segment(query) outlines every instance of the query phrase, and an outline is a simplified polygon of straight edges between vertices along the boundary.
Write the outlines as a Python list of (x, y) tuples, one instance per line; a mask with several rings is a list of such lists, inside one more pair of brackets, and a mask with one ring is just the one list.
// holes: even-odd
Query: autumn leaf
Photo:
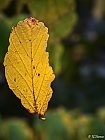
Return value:
[(14, 93), (21, 101), (22, 105), (31, 113), (35, 114), (37, 113), (38, 114), (40, 119), (45, 120), (44, 116), (48, 106), (48, 103), (52, 95), (52, 89), (50, 86), (52, 81), (54, 80), (55, 76), (53, 73), (52, 67), (50, 66), (49, 65), (48, 52), (46, 52), (46, 49), (48, 37), (48, 28), (44, 26), (43, 22), (40, 22), (34, 18), (28, 18), (26, 19), (18, 22), (18, 24), (12, 28), (12, 32), (9, 39), (10, 44), (8, 48), (8, 51), (5, 56), (4, 61), (5, 70), (5, 74), (9, 87)]

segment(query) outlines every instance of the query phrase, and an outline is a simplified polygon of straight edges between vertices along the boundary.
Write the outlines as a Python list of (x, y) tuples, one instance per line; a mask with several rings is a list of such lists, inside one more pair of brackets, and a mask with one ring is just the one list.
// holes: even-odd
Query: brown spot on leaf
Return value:
[(31, 17), (30, 18), (26, 18), (25, 20), (26, 22), (31, 23), (38, 25), (38, 20), (34, 19), (36, 18)]
[(16, 82), (16, 78), (14, 78), (14, 82)]
[(39, 76), (40, 76), (39, 72), (38, 75)]
[(33, 69), (35, 69), (35, 66), (33, 66)]

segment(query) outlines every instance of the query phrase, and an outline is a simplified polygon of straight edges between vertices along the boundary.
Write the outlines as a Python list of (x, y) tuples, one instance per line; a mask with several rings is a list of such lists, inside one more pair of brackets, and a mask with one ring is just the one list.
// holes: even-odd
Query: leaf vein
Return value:
[[(24, 96), (24, 97), (29, 104), (33, 109), (34, 110), (35, 110), (32, 106), (29, 101), (28, 101), (24, 95), (25, 94), (22, 94), (22, 92), (18, 89), (16, 85), (15, 90), (17, 88), (17, 89), (21, 94), (22, 95)], [(11, 81), (12, 81), (10, 77), (9, 76), (9, 74), (7, 74), (9, 78)], [(21, 99), (20, 97), (19, 99)]]
[(26, 50), (24, 47), (24, 44), (23, 46), (22, 42), (19, 37), (17, 32), (14, 30), (15, 31), (15, 35), (16, 35), (19, 41), (20, 42), (22, 43), (19, 43), (23, 48), (27, 56), (31, 59)]
[[(12, 40), (11, 41), (15, 49), (16, 50), (19, 57), (22, 63), (28, 74), (31, 79), (31, 76), (28, 71), (22, 59), (15, 46)], [(12, 50), (11, 49), (11, 51), (12, 51)]]
[[(31, 92), (32, 92), (30, 87), (28, 83), (27, 83), (25, 79), (22, 75), (11, 62), (13, 68), (17, 71), (18, 74), (20, 74), (21, 78), (25, 81)], [(10, 60), (9, 57), (8, 59)]]
[(33, 56), (33, 58), (34, 58), (39, 48), (41, 42), (44, 36), (43, 34), (42, 36), (39, 43), (35, 52)]
[[(45, 79), (45, 74), (44, 74), (42, 82), (37, 96), (36, 101), (38, 99), (41, 89), (43, 85), (44, 77)], [(46, 66), (45, 70), (46, 72), (47, 64)]]

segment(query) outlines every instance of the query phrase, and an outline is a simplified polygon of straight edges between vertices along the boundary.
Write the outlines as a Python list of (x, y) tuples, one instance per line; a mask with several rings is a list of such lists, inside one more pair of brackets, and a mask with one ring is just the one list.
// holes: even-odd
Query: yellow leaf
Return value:
[(50, 86), (52, 81), (54, 80), (55, 76), (53, 73), (52, 67), (50, 65), (49, 67), (48, 52), (47, 53), (46, 50), (47, 43), (48, 37), (48, 29), (46, 28), (42, 22), (37, 22), (39, 21), (34, 18), (28, 18), (26, 19), (18, 22), (18, 24), (12, 28), (12, 32), (9, 39), (10, 44), (8, 48), (8, 51), (5, 56), (4, 61), (5, 70), (5, 74), (8, 84), (10, 88), (19, 99), (20, 97), (22, 105), (31, 113), (35, 114), (37, 113), (38, 114), (40, 119), (45, 120), (44, 116), (48, 106), (48, 103), (52, 95), (52, 90)]

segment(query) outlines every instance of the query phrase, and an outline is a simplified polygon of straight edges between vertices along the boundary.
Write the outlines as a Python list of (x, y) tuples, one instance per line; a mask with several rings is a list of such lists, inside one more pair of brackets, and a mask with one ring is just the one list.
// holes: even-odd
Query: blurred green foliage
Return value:
[[(61, 41), (62, 38), (69, 34), (72, 30), (72, 28), (76, 20), (75, 5), (75, 4), (74, 0), (69, 0), (71, 1), (66, 0), (61, 2), (59, 6), (59, 0), (53, 1), (55, 0), (44, 0), (46, 1), (40, 0), (42, 1), (36, 0), (30, 1), (30, 2), (26, 0), (19, 1), (21, 0), (17, 1), (16, 2), (14, 6), (17, 8), (15, 10), (16, 14), (14, 17), (10, 18), (4, 17), (1, 12), (2, 17), (0, 19), (0, 31), (1, 35), (0, 46), (0, 53), (1, 51), (0, 58), (0, 62), (3, 62), (4, 55), (7, 50), (9, 34), (11, 27), (15, 25), (19, 20), (22, 20), (26, 18), (27, 17), (32, 16), (39, 20), (44, 22), (47, 27), (49, 28), (49, 32), (50, 36), (48, 46), (48, 51), (50, 51), (52, 55), (50, 57), (54, 59), (49, 62), (52, 64), (56, 75), (59, 74), (60, 74), (62, 67), (63, 64), (60, 63), (62, 54), (63, 56)], [(28, 14), (21, 14), (21, 11), (24, 5), (27, 6), (28, 10), (29, 10)], [(59, 52), (55, 52), (58, 51), (54, 48), (58, 48), (59, 50)], [(59, 57), (56, 57), (56, 53), (58, 53)], [(56, 64), (55, 62), (54, 60), (56, 60)], [(6, 19), (6, 23), (5, 21)], [(4, 32), (3, 30), (4, 28)], [(3, 35), (2, 33), (3, 31)], [(60, 45), (61, 47), (59, 47)]]
[(7, 50), (7, 47), (9, 43), (8, 44), (9, 34), (10, 29), (6, 21), (5, 17), (1, 16), (0, 17), (0, 62), (3, 62), (4, 56)]
[[(0, 140), (88, 140), (88, 139), (92, 140), (92, 135), (97, 135), (105, 137), (105, 108), (97, 109), (101, 106), (105, 106), (105, 66), (105, 3), (99, 0), (96, 1), (92, 0), (36, 0), (0, 0)], [(40, 21), (44, 22), (47, 27), (48, 27), (50, 36), (48, 42), (48, 46), (47, 51), (49, 51), (50, 57), (49, 61), (53, 68), (56, 75), (56, 78), (52, 85), (54, 92), (53, 96), (49, 105), (49, 109), (46, 115), (46, 121), (42, 121), (37, 118), (38, 117), (28, 113), (23, 107), (19, 101), (11, 91), (10, 91), (4, 78), (4, 71), (3, 62), (4, 56), (7, 51), (9, 43), (9, 35), (11, 31), (12, 26), (16, 25), (18, 21), (23, 20), (28, 17), (34, 17)], [(64, 106), (61, 108), (58, 106)], [(90, 138), (87, 136), (90, 135)]]
[(14, 118), (12, 119), (10, 119), (2, 121), (1, 130), (1, 134), (0, 136), (1, 140), (16, 140), (14, 139), (19, 140), (34, 140), (34, 137), (32, 131), (29, 127), (25, 121)]
[(1, 0), (0, 3), (0, 10), (2, 10), (8, 6), (11, 0)]
[[(66, 110), (63, 108), (59, 108), (55, 110), (51, 110), (46, 113), (46, 116), (47, 120), (45, 121), (40, 120), (35, 116), (33, 124), (33, 129), (28, 126), (26, 121), (21, 119), (13, 118), (5, 120), (2, 120), (2, 124), (0, 126), (0, 140), (43, 140), (89, 140), (87, 139), (93, 140), (92, 135), (104, 136), (105, 138), (105, 108), (100, 108), (95, 116), (86, 114), (84, 115), (81, 111), (77, 109), (70, 111)], [(88, 136), (91, 135), (91, 136), (89, 139)], [(104, 118), (102, 117), (104, 114)], [(95, 140), (98, 138), (94, 138)]]

